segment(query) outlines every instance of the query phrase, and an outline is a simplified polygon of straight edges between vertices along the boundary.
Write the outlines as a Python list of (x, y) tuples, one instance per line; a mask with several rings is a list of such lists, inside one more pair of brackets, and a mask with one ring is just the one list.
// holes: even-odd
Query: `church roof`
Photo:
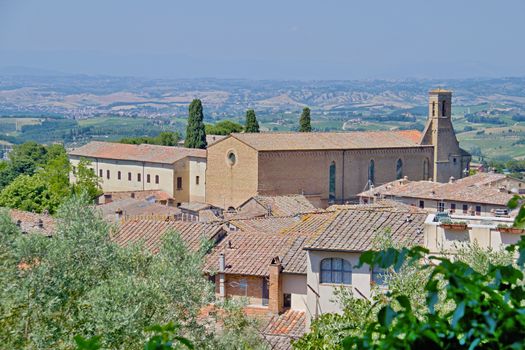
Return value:
[(202, 158), (206, 158), (206, 150), (178, 147), (143, 144), (138, 145), (106, 142), (94, 141), (71, 151), (69, 154), (75, 156), (96, 158), (122, 160), (139, 161), (167, 164), (172, 164), (184, 158), (189, 156)]
[(329, 150), (362, 149), (397, 148), (416, 147), (422, 147), (419, 143), (422, 134), (416, 130), (405, 130), (403, 131), (377, 131), (355, 132), (320, 132), (304, 133), (298, 132), (276, 133), (271, 132), (265, 133), (235, 133), (230, 135), (258, 151), (271, 151), (288, 150), (292, 151), (311, 150)]

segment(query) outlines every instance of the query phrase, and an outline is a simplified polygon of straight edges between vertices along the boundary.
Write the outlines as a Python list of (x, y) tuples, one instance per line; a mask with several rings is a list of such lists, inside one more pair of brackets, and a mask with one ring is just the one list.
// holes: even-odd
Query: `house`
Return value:
[(159, 204), (173, 206), (174, 204), (174, 199), (167, 193), (163, 191), (159, 190), (145, 190), (143, 191), (129, 191), (107, 192), (104, 193), (97, 198), (97, 204), (106, 204), (111, 202), (129, 198), (146, 201)]
[[(206, 150), (144, 144), (138, 145), (104, 142), (94, 141), (69, 152), (69, 157), (72, 167), (77, 167), (81, 159), (86, 159), (91, 163), (90, 168), (98, 175), (103, 192), (159, 190), (166, 192), (177, 203), (192, 201), (205, 201)], [(72, 174), (72, 181), (76, 180)]]
[(446, 182), (452, 176), (459, 179), (468, 173), (470, 155), (460, 148), (453, 127), (451, 117), (451, 91), (434, 90), (429, 93), (429, 114), (426, 127), (423, 134), (416, 130), (325, 133), (235, 133), (210, 145), (207, 150), (206, 202), (224, 209), (235, 209), (251, 198), (258, 195), (271, 196), (294, 194), (302, 194), (316, 206), (324, 208), (334, 203), (343, 203), (355, 199), (356, 195), (372, 185), (380, 185), (406, 176), (415, 180), (432, 179), (438, 182)]
[(297, 195), (264, 196), (260, 195), (254, 196), (243, 203), (237, 208), (232, 218), (250, 218), (268, 216), (290, 216), (305, 213), (319, 211), (305, 196), (296, 194)]
[(431, 211), (469, 214), (474, 215), (485, 215), (492, 216), (497, 209), (506, 209), (508, 201), (521, 189), (522, 181), (514, 179), (502, 174), (490, 173), (477, 173), (477, 174), (456, 180), (452, 177), (447, 184), (430, 181), (411, 181), (406, 178), (375, 187), (358, 194), (361, 203), (371, 203), (377, 200), (390, 199)]
[(103, 218), (110, 222), (118, 223), (134, 219), (156, 218), (159, 220), (163, 220), (169, 217), (172, 221), (180, 217), (181, 212), (178, 208), (155, 203), (150, 201), (134, 199), (133, 197), (114, 201), (102, 205), (98, 205), (97, 208)]

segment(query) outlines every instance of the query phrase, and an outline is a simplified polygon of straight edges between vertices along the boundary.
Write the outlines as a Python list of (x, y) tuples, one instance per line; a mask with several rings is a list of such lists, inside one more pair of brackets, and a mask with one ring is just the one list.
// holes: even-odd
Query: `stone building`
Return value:
[(94, 141), (69, 152), (69, 158), (73, 167), (78, 166), (79, 161), (83, 158), (91, 162), (90, 166), (99, 177), (103, 192), (160, 190), (169, 194), (173, 199), (173, 203), (178, 203), (194, 201), (204, 201), (205, 195), (206, 150), (144, 144), (136, 145)]
[(315, 206), (325, 207), (332, 203), (340, 203), (355, 199), (357, 194), (367, 189), (372, 185), (378, 185), (408, 176), (412, 180), (432, 179), (446, 182), (450, 177), (461, 178), (469, 167), (470, 156), (460, 148), (452, 126), (451, 115), (451, 92), (443, 90), (432, 90), (429, 99), (429, 115), (424, 133), (415, 130), (403, 131), (384, 131), (341, 133), (249, 133), (233, 134), (209, 146), (207, 152), (207, 176), (206, 202), (221, 208), (237, 207), (253, 196), (264, 195), (304, 194)]
[(358, 194), (361, 203), (372, 203), (377, 200), (389, 199), (430, 211), (445, 212), (460, 214), (492, 216), (498, 211), (502, 213), (506, 211), (509, 200), (518, 193), (524, 183), (520, 180), (509, 177), (503, 174), (489, 173), (479, 173), (459, 180), (452, 178), (447, 183), (443, 183), (424, 180), (418, 181), (411, 181), (407, 179), (396, 180), (368, 190)]

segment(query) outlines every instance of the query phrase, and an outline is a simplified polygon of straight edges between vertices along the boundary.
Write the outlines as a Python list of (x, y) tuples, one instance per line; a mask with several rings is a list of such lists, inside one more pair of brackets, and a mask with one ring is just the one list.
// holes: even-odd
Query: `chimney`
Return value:
[(43, 228), (44, 224), (43, 226), (43, 220), (41, 219), (39, 219), (37, 223), (37, 224), (39, 228)]
[(17, 220), (16, 222), (16, 226), (20, 228), (21, 226), (22, 221), (21, 220)]
[(279, 257), (274, 257), (271, 262), (269, 269), (269, 304), (268, 302), (270, 312), (276, 314), (280, 314), (283, 310), (283, 304), (282, 281), (282, 273), (281, 275), (282, 265)]
[(123, 213), (122, 209), (118, 208), (115, 212), (116, 217), (116, 221), (119, 221), (121, 218)]
[(225, 269), (225, 257), (224, 253), (220, 253), (219, 256), (219, 295), (222, 300), (224, 300), (225, 296), (225, 273), (224, 275)]

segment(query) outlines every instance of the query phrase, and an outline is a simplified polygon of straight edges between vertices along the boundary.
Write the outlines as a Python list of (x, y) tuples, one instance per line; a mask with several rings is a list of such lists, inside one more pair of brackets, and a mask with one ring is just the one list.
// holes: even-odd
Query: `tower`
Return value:
[(459, 143), (456, 137), (451, 118), (452, 113), (452, 92), (444, 89), (436, 89), (429, 92), (429, 106), (427, 123), (422, 137), (421, 144), (434, 146), (433, 161), (433, 180), (439, 182), (448, 182), (450, 177), (459, 178), (463, 177), (471, 159), (470, 154), (459, 147)]

